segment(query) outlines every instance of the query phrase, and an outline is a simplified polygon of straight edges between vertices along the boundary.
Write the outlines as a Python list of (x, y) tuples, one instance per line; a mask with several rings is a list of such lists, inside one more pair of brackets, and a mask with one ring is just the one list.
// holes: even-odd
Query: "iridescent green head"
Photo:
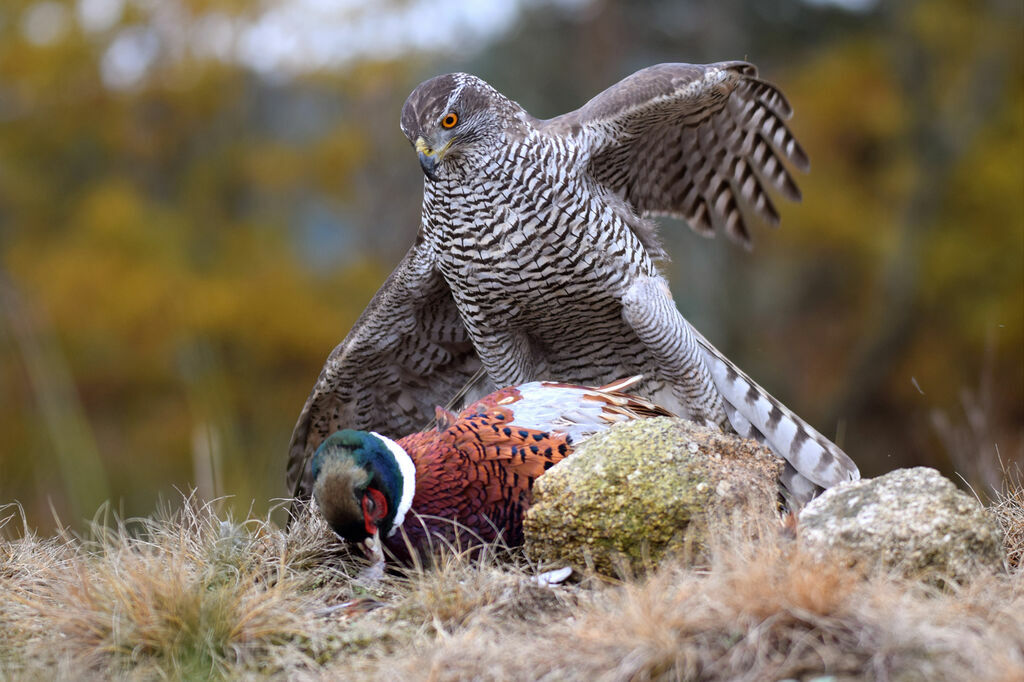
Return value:
[(401, 525), (411, 505), (415, 486), (415, 468), (407, 453), (394, 441), (373, 432), (343, 430), (330, 435), (320, 446), (312, 458), (313, 496), (329, 525), (340, 537), (353, 542), (360, 542), (378, 534), (386, 537), (394, 533)]

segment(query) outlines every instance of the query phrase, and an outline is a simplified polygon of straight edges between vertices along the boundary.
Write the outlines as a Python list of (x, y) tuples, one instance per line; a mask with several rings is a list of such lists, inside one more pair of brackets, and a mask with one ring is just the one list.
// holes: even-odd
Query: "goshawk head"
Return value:
[(462, 72), (435, 77), (420, 84), (408, 97), (403, 107), (400, 127), (416, 150), (424, 173), (430, 180), (456, 176), (479, 165), (501, 145), (502, 134), (510, 124), (514, 125), (521, 108), (478, 77)]

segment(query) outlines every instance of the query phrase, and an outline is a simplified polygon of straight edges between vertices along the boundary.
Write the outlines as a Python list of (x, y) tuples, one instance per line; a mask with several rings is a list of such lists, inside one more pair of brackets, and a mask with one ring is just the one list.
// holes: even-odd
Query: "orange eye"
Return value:
[(458, 120), (458, 116), (453, 112), (449, 112), (443, 119), (441, 123), (442, 127), (449, 129), (453, 127), (457, 124)]

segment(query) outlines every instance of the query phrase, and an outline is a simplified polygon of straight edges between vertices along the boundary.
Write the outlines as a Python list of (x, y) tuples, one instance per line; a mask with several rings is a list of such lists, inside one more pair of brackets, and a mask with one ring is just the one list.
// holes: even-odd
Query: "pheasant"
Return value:
[(673, 416), (668, 411), (644, 399), (622, 392), (642, 379), (637, 376), (597, 388), (553, 382), (533, 382), (498, 390), (472, 404), (457, 415), (438, 407), (436, 427), (395, 440), (374, 432), (341, 430), (327, 437), (312, 457), (313, 496), (323, 516), (337, 535), (351, 542), (364, 543), (367, 553), (381, 559), (381, 541), (398, 558), (409, 558), (410, 550), (427, 551), (439, 541), (501, 539), (510, 545), (521, 544), (523, 516), (530, 504), (532, 484), (540, 475), (567, 456), (584, 439), (619, 422), (654, 416)]

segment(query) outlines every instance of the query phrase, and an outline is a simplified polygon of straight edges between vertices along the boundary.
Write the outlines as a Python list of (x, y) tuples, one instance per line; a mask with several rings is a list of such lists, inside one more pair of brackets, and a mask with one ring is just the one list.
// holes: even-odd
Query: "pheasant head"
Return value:
[(324, 517), (337, 535), (349, 541), (378, 543), (380, 537), (392, 535), (401, 526), (412, 503), (415, 486), (415, 466), (406, 451), (392, 440), (373, 432), (342, 430), (331, 435), (318, 448), (312, 460), (312, 473), (314, 478), (313, 495)]

